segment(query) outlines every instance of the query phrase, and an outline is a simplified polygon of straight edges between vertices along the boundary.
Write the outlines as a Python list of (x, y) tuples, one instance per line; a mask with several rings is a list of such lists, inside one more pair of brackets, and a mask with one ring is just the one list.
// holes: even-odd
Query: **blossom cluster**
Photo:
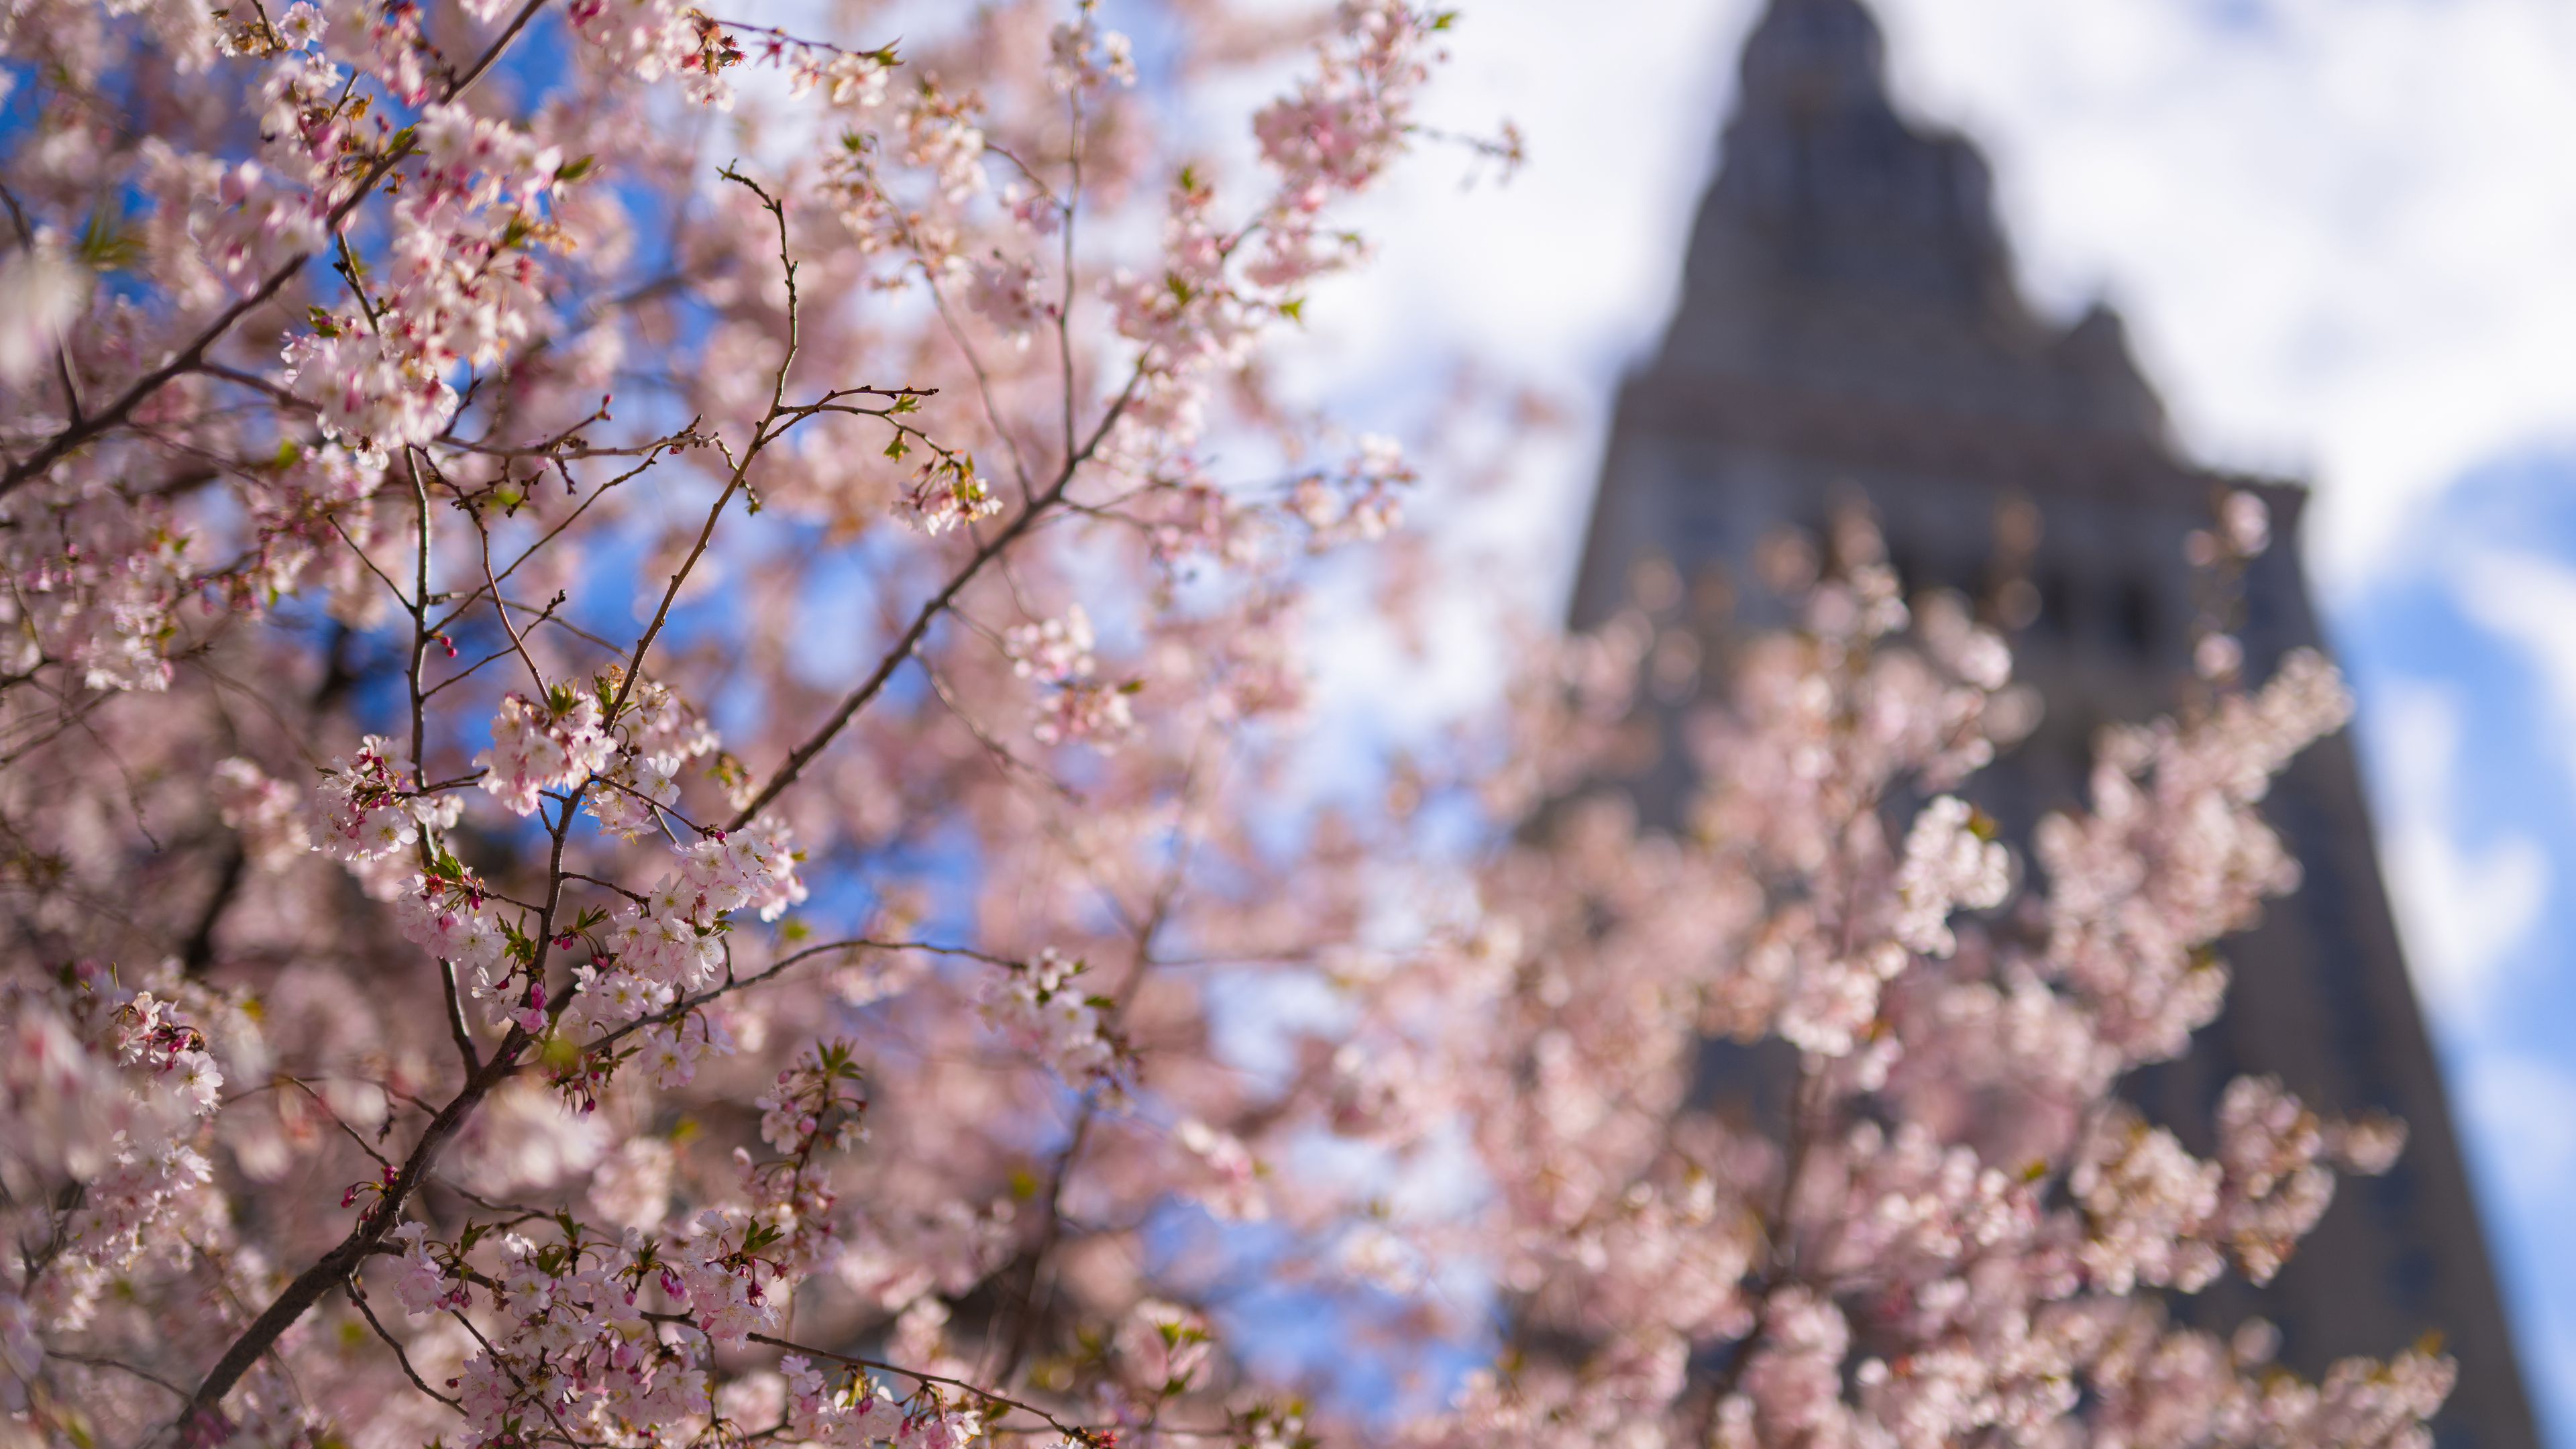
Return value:
[(783, 824), (766, 815), (739, 831), (712, 834), (679, 849), (677, 862), (650, 891), (608, 912), (600, 928), (603, 952), (576, 972), (574, 1007), (587, 1022), (612, 1030), (645, 1018), (657, 1018), (646, 1034), (649, 1062), (658, 1080), (686, 1083), (698, 1057), (711, 1047), (722, 1050), (722, 1039), (688, 1019), (658, 1020), (682, 995), (705, 990), (722, 974), (729, 913), (748, 907), (772, 921), (805, 896)]
[(1137, 687), (1134, 683), (1096, 680), (1095, 636), (1088, 617), (1077, 603), (1063, 616), (1012, 627), (1003, 637), (1003, 647), (1016, 676), (1037, 681), (1043, 692), (1031, 734), (1044, 745), (1084, 739), (1105, 746), (1113, 745), (1135, 728), (1132, 699)]
[(1111, 1001), (1084, 990), (1085, 963), (1066, 960), (1050, 947), (1033, 960), (995, 966), (977, 995), (977, 1009), (984, 1020), (1014, 1046), (1047, 1064), (1068, 1082), (1079, 1084), (1113, 1080), (1122, 1054), (1114, 1026), (1103, 1015)]
[(649, 1241), (631, 1231), (613, 1242), (573, 1234), (546, 1244), (506, 1231), (491, 1242), (489, 1270), (474, 1265), (480, 1234), (452, 1243), (436, 1242), (421, 1223), (406, 1224), (397, 1234), (406, 1245), (392, 1282), (398, 1303), (413, 1317), (489, 1306), (505, 1330), (481, 1337), (447, 1385), (477, 1442), (504, 1441), (550, 1428), (651, 1438), (705, 1420), (714, 1406), (706, 1346), (734, 1344), (780, 1325), (785, 1294), (777, 1269), (761, 1254), (773, 1237), (757, 1223), (711, 1209), (670, 1242)]
[[(1664, 597), (1592, 638), (1531, 642), (1508, 706), (1327, 807), (1281, 809), (1305, 768), (1316, 554), (1336, 551), (1398, 633), (1459, 595), (1435, 556), (1395, 537), (1443, 451), (1345, 435), (1278, 390), (1278, 348), (1369, 248), (1352, 209), (1420, 138), (1449, 14), (1364, 0), (1288, 25), (1268, 6), (1194, 2), (1136, 45), (1087, 0), (931, 10), (897, 53), (859, 6), (810, 35), (669, 0), (308, 0), (264, 6), (24, 0), (6, 14), (11, 242), (0, 276), (0, 920), (15, 948), (0, 978), (0, 1440), (50, 1446), (888, 1444), (1493, 1444), (2418, 1443), (2451, 1369), (2429, 1349), (2292, 1374), (2264, 1332), (2177, 1328), (2157, 1295), (2277, 1271), (2350, 1173), (2385, 1169), (2403, 1135), (2256, 1078), (2230, 1088), (2205, 1139), (2121, 1101), (2126, 1073), (2183, 1051), (2224, 1002), (2223, 942), (2298, 877), (2262, 812), (2272, 778), (2350, 708), (2330, 666), (2297, 654), (2252, 688), (2214, 607), (2192, 708), (2106, 737), (2087, 803), (2020, 833), (1982, 812), (1977, 771), (2030, 726), (2007, 640), (1962, 601), (1910, 596), (1864, 527), (1767, 553), (1788, 629), (1704, 639)], [(1268, 1329), (1285, 1294), (1388, 1363), (1340, 1382)], [(2192, 547), (2221, 585), (2270, 541), (2260, 505), (2229, 499)], [(1645, 738), (1688, 750), (1701, 787), (1639, 809)], [(1450, 1394), (1385, 1396), (1469, 1355), (1492, 1351)], [(710, 124), (755, 158), (709, 170)]]
[(12, 1227), (43, 1233), (23, 1240), (38, 1247), (0, 1287), (0, 1322), (10, 1342), (0, 1362), (0, 1400), (18, 1414), (44, 1392), (48, 1355), (63, 1352), (63, 1339), (120, 1312), (119, 1288), (137, 1277), (221, 1283), (214, 1259), (233, 1244), (216, 1184), (208, 1121), (222, 1105), (227, 1061), (236, 1072), (259, 1069), (261, 1042), (247, 1030), (219, 1058), (202, 1022), (239, 1015), (195, 985), (165, 980), (137, 991), (97, 966), (83, 965), (49, 988), (19, 978), (0, 986), (0, 1033), (9, 1051), (0, 1078), (0, 1181), (7, 1191)]
[[(2266, 685), (2104, 740), (2088, 810), (2048, 816), (2029, 837), (2040, 881), (2027, 881), (2010, 839), (1972, 805), (1975, 771), (2013, 726), (2004, 647), (1938, 598), (1902, 600), (1865, 527), (1844, 526), (1842, 574), (1807, 581), (1800, 629), (1753, 645), (1698, 731), (1703, 793), (1687, 840), (1649, 835), (1615, 795), (1561, 806), (1497, 868), (1488, 896), (1522, 920), (1526, 967), (1507, 977), (1462, 972), (1427, 1006), (1423, 983), (1391, 978), (1361, 995), (1384, 1003), (1373, 1052), (1349, 1064), (1351, 1126), (1390, 1140), (1367, 1100), (1445, 1077), (1508, 1108), (1476, 1114), (1480, 1164), (1499, 1192), (1490, 1230), (1538, 1345), (1515, 1379), (1476, 1377), (1427, 1442), (1538, 1442), (1571, 1425), (1598, 1437), (1644, 1421), (1722, 1444), (2044, 1442), (2073, 1431), (2133, 1442), (2422, 1443), (2454, 1370), (2423, 1345), (2292, 1375), (2259, 1319), (2228, 1339), (2169, 1320), (2157, 1292), (2197, 1293), (2229, 1272), (2266, 1284), (2333, 1204), (2336, 1174), (2387, 1171), (2403, 1132), (2382, 1119), (2335, 1120), (2267, 1077), (2228, 1086), (2206, 1159), (2115, 1094), (2128, 1069), (2178, 1054), (2220, 1007), (2226, 978), (2213, 947), (2298, 879), (2256, 806), (2291, 755), (2342, 721), (2350, 702), (2321, 658), (2293, 652)], [(1761, 1131), (1694, 1109), (1712, 1073), (1722, 1089), (1777, 1093), (1783, 1119)], [(1597, 703), (1574, 691), (1535, 696), (1550, 733), (1604, 757), (1614, 739), (1578, 727)], [(1710, 1055), (1708, 1030), (1794, 1047), (1788, 1058)], [(1687, 1364), (1719, 1350), (1732, 1362), (1715, 1397), (1696, 1397)], [(1642, 674), (1664, 646), (1639, 641), (1623, 656)], [(1413, 1235), (1460, 1230), (1433, 1218)]]
[[(663, 684), (647, 679), (633, 691), (612, 730), (617, 737), (605, 767), (598, 769), (600, 785), (585, 796), (585, 807), (607, 832), (638, 840), (656, 830), (661, 810), (679, 799), (678, 777), (685, 764), (715, 752), (718, 742), (714, 731)], [(623, 672), (613, 670), (597, 680), (601, 692), (613, 698)]]
[(504, 697), (493, 725), (493, 744), (472, 762), (484, 771), (482, 787), (513, 813), (523, 816), (535, 813), (541, 791), (569, 789), (584, 783), (607, 766), (612, 744), (601, 727), (601, 702), (592, 694), (558, 688), (547, 700), (532, 702), (514, 693)]

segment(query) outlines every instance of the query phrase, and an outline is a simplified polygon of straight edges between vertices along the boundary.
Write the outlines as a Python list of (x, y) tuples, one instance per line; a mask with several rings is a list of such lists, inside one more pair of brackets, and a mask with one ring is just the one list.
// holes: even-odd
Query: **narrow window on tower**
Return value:
[(2158, 612), (2153, 591), (2145, 581), (2132, 577), (2124, 582), (2118, 596), (2116, 623), (2121, 643), (2137, 656), (2149, 656), (2155, 651), (2158, 641)]
[(2071, 580), (2062, 570), (2051, 568), (2040, 573), (2038, 584), (2040, 598), (2037, 624), (2041, 632), (2063, 638), (2072, 634), (2074, 600)]

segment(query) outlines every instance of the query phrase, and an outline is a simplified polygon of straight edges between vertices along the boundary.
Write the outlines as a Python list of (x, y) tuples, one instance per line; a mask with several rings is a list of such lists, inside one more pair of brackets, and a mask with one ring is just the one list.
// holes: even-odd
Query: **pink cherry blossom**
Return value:
[[(263, 6), (27, 0), (9, 13), (11, 250), (0, 256), (0, 807), (11, 956), (0, 983), (0, 1412), (30, 1445), (602, 1445), (1236, 1445), (2421, 1444), (2453, 1369), (2427, 1346), (2293, 1375), (2263, 1324), (2179, 1327), (2161, 1295), (2279, 1272), (2350, 1173), (2386, 1170), (2403, 1125), (2326, 1115), (2267, 1078), (2228, 1086), (2210, 1124), (2153, 1123), (2120, 1096), (2127, 1073), (2183, 1052), (2226, 1003), (2226, 941), (2299, 878), (2263, 811), (2270, 780), (2351, 708), (2325, 660), (2295, 653), (2260, 681), (2213, 610), (2189, 709), (2107, 732), (2084, 799), (2017, 837), (1978, 813), (1979, 771), (2036, 717), (2004, 639), (1961, 599), (1908, 593), (1862, 518), (1766, 550), (1774, 627), (1702, 638), (1659, 603), (1582, 638), (1515, 635), (1503, 702), (1319, 795), (1311, 730), (1355, 612), (1428, 652), (1469, 587), (1409, 527), (1411, 497), (1472, 472), (1452, 443), (1357, 434), (1284, 385), (1302, 322), (1370, 252), (1366, 194), (1414, 183), (1450, 14), (1371, 0), (1298, 16), (1227, 0), (1176, 7), (1130, 43), (1086, 0), (878, 13), (723, 14), (671, 0), (307, 0)], [(2260, 500), (2232, 497), (2189, 544), (2217, 598), (2271, 538)], [(1701, 1073), (1739, 1051), (1779, 1112), (1718, 1111)], [(1640, 811), (1654, 739), (1703, 783)], [(1315, 1328), (1371, 1374), (1306, 1373)]]

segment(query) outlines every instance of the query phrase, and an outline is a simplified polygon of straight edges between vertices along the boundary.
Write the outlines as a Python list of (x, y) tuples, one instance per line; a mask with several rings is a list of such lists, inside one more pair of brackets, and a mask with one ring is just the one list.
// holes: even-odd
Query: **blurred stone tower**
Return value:
[[(1621, 389), (1571, 612), (1587, 628), (1629, 604), (1642, 569), (1744, 620), (1757, 545), (1786, 525), (1822, 535), (1837, 504), (1865, 502), (1910, 590), (1951, 587), (1998, 610), (2014, 632), (2017, 671), (2047, 702), (2041, 726), (1986, 774), (1982, 803), (2016, 829), (2081, 795), (2097, 726), (2173, 709), (2188, 676), (2195, 581), (2183, 552), (2224, 488), (2254, 488), (2271, 504), (2276, 542), (2244, 580), (2248, 676), (2263, 678), (2286, 649), (2320, 641), (2298, 560), (2302, 486), (2218, 475), (2180, 457), (2113, 312), (2098, 306), (2070, 327), (2034, 315), (2018, 293), (1982, 157), (1964, 138), (1908, 124), (1885, 93), (1881, 31), (1858, 0), (1774, 0), (1745, 47), (1738, 104), (1689, 246), (1682, 300), (1658, 355)], [(2347, 1354), (2383, 1355), (2436, 1331), (2460, 1362), (2460, 1385), (2436, 1428), (2444, 1447), (2534, 1449), (2536, 1436), (2426, 1032), (2392, 926), (2350, 746), (2339, 737), (2305, 753), (2269, 799), (2267, 812), (2305, 865), (2304, 885), (2224, 949), (2236, 979), (2228, 1010), (2186, 1059), (2135, 1079), (2129, 1095), (2204, 1152), (2220, 1091), (2238, 1073), (2270, 1072), (2325, 1110), (2385, 1109), (2411, 1125), (2408, 1151), (2388, 1177), (2348, 1181), (2298, 1258), (2261, 1293), (2236, 1284), (2173, 1303), (2178, 1316), (2220, 1327), (2259, 1312), (2282, 1327), (2285, 1360), (2311, 1375)], [(1688, 783), (1678, 747), (1633, 787), (1646, 818), (1671, 823)], [(1710, 1067), (1716, 1090), (1764, 1096), (1763, 1067), (1720, 1057)]]

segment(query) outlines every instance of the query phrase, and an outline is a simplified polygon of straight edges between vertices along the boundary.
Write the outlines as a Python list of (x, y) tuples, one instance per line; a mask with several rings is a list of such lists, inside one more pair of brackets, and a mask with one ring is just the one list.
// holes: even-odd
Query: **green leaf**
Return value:
[(77, 245), (77, 254), (92, 271), (109, 272), (127, 269), (142, 257), (141, 239), (124, 225), (121, 212), (111, 200), (92, 212), (85, 224)]

